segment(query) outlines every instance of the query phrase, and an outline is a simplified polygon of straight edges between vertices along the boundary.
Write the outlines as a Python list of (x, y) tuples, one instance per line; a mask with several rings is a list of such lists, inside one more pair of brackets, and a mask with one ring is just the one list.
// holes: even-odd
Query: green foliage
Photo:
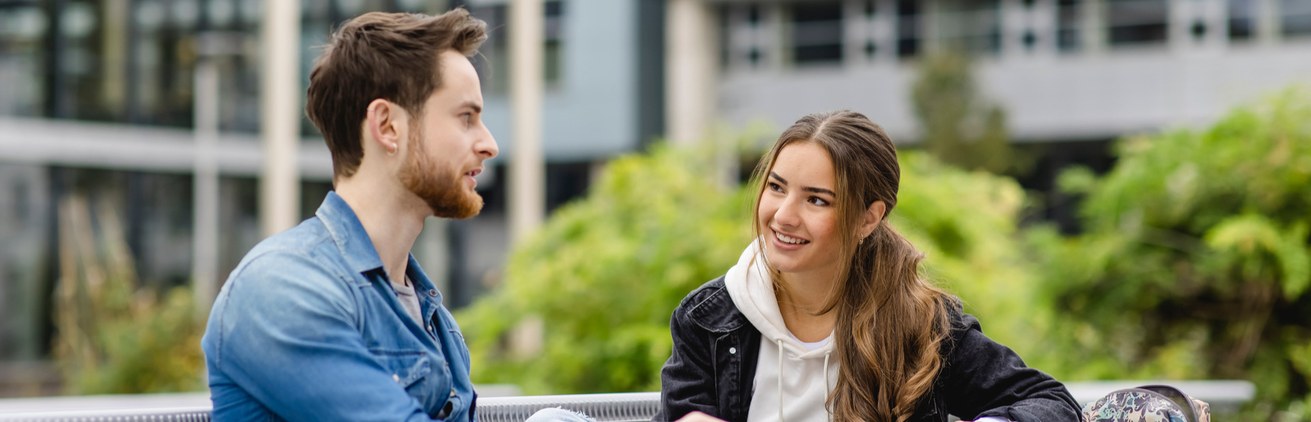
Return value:
[[(659, 389), (659, 369), (673, 346), (668, 333), (669, 316), (682, 297), (699, 285), (721, 274), (733, 264), (750, 237), (749, 211), (751, 198), (738, 188), (720, 186), (711, 154), (656, 146), (648, 154), (620, 157), (609, 164), (586, 198), (558, 209), (541, 231), (511, 253), (502, 287), (458, 315), (473, 355), (476, 382), (512, 382), (533, 393), (652, 391)], [(503, 346), (519, 324), (544, 317), (544, 343), (540, 354)]]
[(1042, 345), (1031, 334), (1042, 330), (1045, 323), (1050, 320), (1050, 306), (1035, 294), (1033, 268), (1023, 253), (1017, 228), (1019, 218), (1026, 204), (1025, 193), (1014, 180), (981, 172), (966, 172), (944, 164), (926, 155), (906, 152), (901, 154), (902, 180), (898, 204), (889, 221), (926, 255), (924, 266), (930, 278), (965, 301), (967, 311), (979, 317), (987, 335), (1018, 350), (1023, 356), (1041, 358)]
[(964, 54), (948, 51), (927, 56), (922, 60), (912, 89), (911, 102), (921, 133), (921, 140), (926, 150), (944, 162), (967, 169), (978, 169), (998, 174), (1027, 172), (1033, 160), (1010, 146), (1009, 132), (1006, 126), (1006, 114), (1003, 108), (982, 98), (974, 80), (969, 60)]
[[(1115, 356), (1124, 370), (1085, 374), (1107, 378), (1130, 373), (1159, 377), (1251, 379), (1258, 387), (1259, 401), (1269, 408), (1305, 406), (1308, 400), (1289, 406), (1290, 400), (1310, 395), (1311, 375), (1305, 368), (1306, 339), (1311, 337), (1311, 239), (1311, 194), (1311, 102), (1305, 92), (1289, 91), (1260, 106), (1238, 109), (1205, 131), (1180, 130), (1123, 140), (1118, 144), (1120, 160), (1112, 171), (1099, 179), (1084, 171), (1066, 173), (1061, 185), (1087, 195), (1082, 210), (1086, 234), (1064, 239), (1037, 231), (1030, 238), (1045, 260), (1043, 268), (1057, 306), (1072, 316), (1062, 320), (1067, 332), (1092, 332), (1079, 343), (1094, 355)], [(1183, 355), (1196, 363), (1181, 367), (1169, 362)]]
[(56, 293), (56, 323), (58, 330), (54, 350), (64, 378), (65, 388), (70, 394), (122, 394), (203, 390), (202, 373), (203, 358), (199, 348), (200, 330), (190, 289), (174, 288), (161, 298), (153, 288), (140, 286), (113, 207), (101, 205), (102, 213), (93, 220), (88, 203), (79, 196), (71, 196), (60, 203), (60, 258), (61, 274)]

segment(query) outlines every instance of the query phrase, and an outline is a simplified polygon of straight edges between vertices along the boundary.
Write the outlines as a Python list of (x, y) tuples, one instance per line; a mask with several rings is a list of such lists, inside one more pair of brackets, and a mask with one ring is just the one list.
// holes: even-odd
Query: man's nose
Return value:
[(485, 157), (484, 159), (490, 159), (499, 155), (499, 147), (494, 137), (489, 130), (484, 125), (484, 135), (475, 145), (477, 153)]

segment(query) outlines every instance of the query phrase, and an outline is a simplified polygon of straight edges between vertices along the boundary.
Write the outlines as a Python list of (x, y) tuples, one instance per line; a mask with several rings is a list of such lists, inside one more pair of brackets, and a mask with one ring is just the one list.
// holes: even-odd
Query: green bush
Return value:
[(71, 394), (122, 394), (203, 390), (203, 357), (199, 347), (201, 325), (197, 320), (190, 288), (173, 288), (161, 296), (156, 290), (139, 282), (121, 230), (119, 219), (108, 204), (100, 204), (101, 213), (93, 219), (89, 204), (78, 194), (60, 201), (60, 277), (56, 291), (56, 326), (58, 330), (54, 343), (55, 356), (62, 373), (65, 390)]
[(1269, 420), (1277, 409), (1291, 409), (1296, 417), (1310, 418), (1311, 357), (1311, 237), (1311, 104), (1305, 92), (1289, 91), (1261, 105), (1237, 109), (1206, 130), (1174, 130), (1157, 135), (1128, 138), (1118, 143), (1119, 163), (1103, 178), (1081, 169), (1064, 173), (1061, 183), (1070, 191), (1085, 194), (1081, 218), (1087, 232), (1073, 238), (1061, 238), (1046, 230), (1035, 230), (1031, 240), (1045, 262), (1041, 267), (1057, 307), (1068, 313), (1059, 332), (1074, 333), (1081, 356), (1113, 357), (1114, 366), (1085, 367), (1078, 375), (1099, 378), (1153, 377), (1250, 379), (1257, 386), (1258, 401), (1251, 418)]

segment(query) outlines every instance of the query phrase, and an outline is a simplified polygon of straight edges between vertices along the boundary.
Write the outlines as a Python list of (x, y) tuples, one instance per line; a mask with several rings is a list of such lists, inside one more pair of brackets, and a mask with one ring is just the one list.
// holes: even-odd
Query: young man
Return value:
[(310, 73), (307, 113), (324, 135), (333, 159), (335, 192), (329, 193), (313, 217), (286, 232), (268, 238), (251, 250), (233, 271), (214, 304), (203, 341), (216, 420), (426, 420), (473, 421), (476, 395), (469, 377), (469, 354), (459, 330), (432, 282), (409, 253), (426, 217), (469, 218), (483, 207), (474, 179), (499, 149), (480, 118), (483, 102), (478, 77), (469, 58), (486, 38), (486, 24), (460, 9), (437, 16), (369, 13), (342, 24)]

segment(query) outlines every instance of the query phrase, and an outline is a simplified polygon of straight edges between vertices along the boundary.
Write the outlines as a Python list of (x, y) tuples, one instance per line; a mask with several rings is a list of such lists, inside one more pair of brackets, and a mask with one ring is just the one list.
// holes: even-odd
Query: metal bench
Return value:
[[(0, 421), (129, 422), (208, 422), (210, 418), (210, 403), (207, 393), (182, 394), (70, 397), (0, 400)], [(639, 393), (479, 397), (477, 413), (481, 422), (521, 422), (542, 408), (559, 407), (583, 412), (601, 422), (649, 421), (658, 410), (659, 392)], [(1173, 385), (1191, 396), (1209, 403), (1214, 414), (1233, 413), (1253, 398), (1256, 389), (1250, 382), (1238, 380), (1196, 381), (1176, 381), (1145, 380), (1141, 381), (1099, 381), (1066, 383), (1076, 400), (1084, 404), (1117, 389), (1150, 384)]]

